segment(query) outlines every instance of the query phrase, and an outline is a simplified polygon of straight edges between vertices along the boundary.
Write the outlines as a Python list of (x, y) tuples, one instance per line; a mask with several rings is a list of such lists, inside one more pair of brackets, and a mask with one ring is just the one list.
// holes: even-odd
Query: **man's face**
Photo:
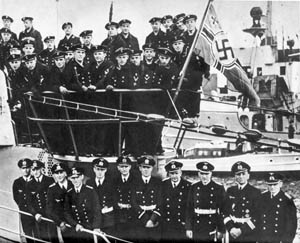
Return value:
[(95, 53), (93, 54), (96, 61), (97, 62), (101, 63), (102, 62), (104, 61), (106, 57), (106, 53), (102, 51), (95, 51), (97, 52), (93, 52)]
[(130, 33), (130, 24), (129, 23), (125, 23), (120, 26), (122, 33), (126, 34)]
[(31, 172), (31, 168), (29, 167), (23, 167), (20, 169), (21, 171), (22, 176), (28, 177), (29, 176)]
[(158, 21), (154, 22), (151, 24), (151, 25), (153, 32), (158, 32), (160, 29), (161, 23)]
[(81, 50), (76, 50), (74, 53), (74, 57), (76, 61), (82, 62), (84, 59), (86, 54), (85, 51)]
[(107, 168), (103, 168), (95, 166), (94, 166), (93, 170), (94, 170), (95, 175), (97, 179), (100, 179), (104, 178), (107, 171)]
[(12, 22), (8, 19), (4, 19), (3, 22), (3, 26), (6, 28), (10, 29), (11, 23)]
[(55, 63), (56, 66), (60, 69), (64, 68), (66, 64), (66, 62), (65, 58), (61, 57), (60, 58), (56, 58), (54, 59)]
[(116, 58), (118, 65), (123, 66), (126, 64), (129, 58), (129, 55), (128, 54), (124, 54), (122, 55), (118, 55)]
[(155, 57), (155, 53), (153, 49), (145, 49), (144, 54), (145, 59), (147, 60), (151, 60)]
[(27, 20), (24, 21), (24, 25), (25, 29), (28, 29), (32, 27), (32, 21), (27, 19)]
[(54, 176), (57, 182), (62, 183), (64, 183), (65, 179), (66, 181), (67, 175), (65, 171), (59, 171), (55, 173), (54, 172)]
[(82, 37), (83, 43), (85, 46), (90, 46), (92, 40), (92, 36), (91, 35), (87, 35), (87, 36)]
[(80, 175), (76, 176), (71, 176), (70, 179), (75, 188), (79, 188), (83, 183), (84, 176), (83, 175)]
[(132, 63), (136, 66), (140, 66), (141, 60), (141, 56), (139, 55), (134, 55), (130, 57), (130, 59), (131, 63)]
[(11, 34), (9, 33), (1, 33), (2, 38), (4, 42), (8, 42), (11, 38)]
[(170, 57), (163, 55), (159, 55), (158, 58), (159, 56), (159, 61), (161, 66), (165, 66), (168, 65), (171, 59)]
[(276, 195), (280, 190), (282, 186), (282, 182), (279, 182), (275, 184), (268, 184), (268, 189), (272, 195)]
[(141, 171), (142, 176), (146, 177), (150, 177), (152, 172), (153, 168), (152, 166), (147, 166), (143, 165), (139, 167), (140, 173)]
[(212, 173), (213, 172), (205, 172), (199, 171), (198, 174), (200, 178), (200, 180), (201, 180), (203, 184), (207, 184), (211, 181)]
[(239, 172), (235, 174), (235, 178), (237, 182), (239, 185), (243, 185), (247, 183), (250, 177), (249, 173), (247, 172), (249, 171), (243, 171)]
[(130, 169), (131, 169), (131, 165), (123, 164), (119, 165), (117, 167), (122, 176), (126, 176), (129, 175)]
[(65, 58), (67, 64), (73, 57), (74, 59), (74, 53), (72, 51), (68, 51), (67, 53), (66, 51), (66, 55)]
[(184, 23), (182, 22), (184, 21), (177, 21), (176, 24), (177, 28), (181, 30), (185, 30), (186, 27)]
[(66, 25), (66, 27), (64, 29), (65, 35), (67, 35), (67, 36), (72, 34), (72, 27), (70, 25)]
[(180, 170), (176, 170), (174, 171), (170, 171), (169, 174), (170, 178), (172, 182), (176, 183), (180, 180), (182, 173), (182, 171)]
[(31, 44), (28, 44), (24, 45), (23, 49), (22, 49), (24, 53), (24, 55), (31, 54), (34, 52), (34, 46)]
[(185, 23), (186, 26), (188, 31), (192, 31), (192, 30), (196, 29), (196, 21), (193, 19), (188, 19)]
[(46, 43), (46, 45), (47, 49), (52, 50), (53, 50), (55, 45), (55, 42), (52, 38), (50, 41), (49, 39)]
[(33, 168), (32, 167), (31, 172), (34, 177), (35, 178), (39, 178), (42, 174), (42, 168), (35, 168), (37, 167)]
[(165, 28), (166, 29), (170, 29), (171, 25), (172, 27), (173, 21), (172, 19), (167, 19), (163, 24), (163, 25)]
[(18, 70), (21, 65), (21, 60), (12, 60), (14, 61), (10, 61), (9, 64), (13, 71), (14, 69), (14, 71)]
[(184, 46), (184, 42), (182, 41), (177, 41), (172, 44), (172, 45), (174, 49), (177, 53), (181, 53), (183, 50)]
[(108, 35), (111, 36), (116, 36), (118, 33), (118, 28), (117, 30), (116, 26), (110, 26), (108, 31)]
[(27, 69), (32, 70), (36, 67), (37, 59), (35, 58), (33, 59), (32, 59), (28, 61), (25, 62), (25, 64), (27, 68)]

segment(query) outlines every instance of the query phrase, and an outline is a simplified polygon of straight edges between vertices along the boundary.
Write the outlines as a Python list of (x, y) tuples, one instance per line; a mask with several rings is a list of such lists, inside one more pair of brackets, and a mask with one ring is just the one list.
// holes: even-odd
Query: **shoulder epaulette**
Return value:
[(161, 181), (166, 181), (170, 179), (168, 176), (167, 178), (165, 178)]
[(223, 186), (223, 184), (219, 182), (213, 181), (218, 185)]
[(71, 188), (66, 192), (69, 192), (73, 190), (73, 188)]
[(287, 198), (292, 199), (294, 198), (289, 194), (285, 192), (286, 193), (284, 193)]
[(53, 187), (57, 184), (55, 183), (54, 183), (50, 185), (49, 188)]
[(262, 190), (262, 194), (264, 194), (268, 192), (268, 190), (264, 190), (263, 192)]
[(95, 189), (91, 186), (87, 185), (85, 186), (90, 189)]

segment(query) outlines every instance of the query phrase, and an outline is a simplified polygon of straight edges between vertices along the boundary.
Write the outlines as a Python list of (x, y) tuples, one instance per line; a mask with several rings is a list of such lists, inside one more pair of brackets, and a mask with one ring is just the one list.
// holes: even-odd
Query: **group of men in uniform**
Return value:
[[(152, 156), (143, 156), (138, 159), (138, 172), (133, 169), (134, 165), (128, 156), (120, 156), (116, 162), (118, 172), (116, 176), (112, 176), (112, 170), (108, 171), (109, 163), (103, 158), (97, 158), (92, 161), (92, 168), (94, 176), (86, 181), (86, 171), (81, 167), (75, 165), (70, 169), (63, 163), (54, 164), (51, 170), (54, 180), (42, 173), (43, 163), (35, 160), (23, 159), (17, 163), (22, 172), (22, 176), (14, 181), (13, 188), (14, 198), (21, 211), (21, 219), (23, 230), (27, 237), (27, 242), (31, 241), (33, 237), (57, 243), (59, 239), (65, 242), (94, 242), (94, 238), (105, 232), (107, 237), (112, 236), (135, 242), (222, 242), (244, 242), (279, 243), (283, 242), (292, 243), (296, 233), (297, 225), (296, 208), (292, 198), (281, 190), (283, 178), (279, 173), (266, 173), (265, 181), (268, 189), (263, 192), (249, 184), (250, 167), (247, 163), (240, 161), (233, 164), (231, 170), (237, 184), (225, 190), (224, 186), (216, 182), (212, 178), (214, 166), (205, 160), (196, 164), (200, 181), (193, 184), (183, 178), (182, 173), (183, 164), (178, 161), (171, 161), (164, 166), (169, 177), (163, 180), (153, 176), (155, 161)], [(55, 223), (49, 223), (45, 218), (51, 219)], [(97, 236), (92, 236), (92, 230)]]
[[(82, 31), (79, 38), (72, 33), (73, 23), (67, 22), (61, 26), (66, 35), (59, 43), (57, 49), (55, 45), (55, 36), (44, 37), (45, 49), (41, 40), (41, 34), (33, 28), (33, 17), (22, 18), (26, 29), (20, 33), (18, 40), (14, 40), (12, 32), (8, 27), (0, 30), (2, 38), (0, 49), (3, 53), (1, 61), (11, 87), (10, 101), (17, 128), (21, 132), (28, 129), (24, 120), (25, 115), (23, 97), (24, 92), (32, 91), (34, 95), (40, 96), (42, 91), (48, 90), (56, 92), (59, 99), (63, 95), (65, 99), (87, 104), (148, 114), (153, 113), (165, 116), (177, 116), (174, 108), (170, 105), (171, 88), (177, 88), (180, 74), (197, 31), (196, 25), (197, 15), (192, 15), (179, 14), (173, 18), (167, 15), (162, 18), (155, 17), (148, 20), (152, 27), (152, 31), (147, 37), (141, 51), (138, 39), (130, 33), (131, 20), (123, 19), (119, 23), (109, 22), (104, 26), (108, 31), (108, 37), (99, 45), (93, 45), (93, 30)], [(118, 128), (116, 124), (99, 125), (78, 125), (74, 127), (74, 133), (79, 153), (84, 154), (114, 155), (118, 153)], [(160, 139), (163, 123), (149, 123), (137, 122), (123, 125), (122, 141), (125, 140), (125, 154), (131, 154), (137, 156), (144, 154), (159, 154), (163, 152)], [(184, 79), (176, 105), (180, 115), (194, 117), (198, 115), (200, 96), (197, 92), (201, 85), (203, 76), (209, 78), (209, 67), (202, 58), (193, 54)], [(61, 141), (58, 137), (52, 135), (67, 129), (62, 129), (55, 132), (49, 127), (48, 131), (49, 145), (54, 152), (65, 153), (73, 149), (71, 143), (65, 142), (65, 146), (61, 146)], [(140, 89), (158, 88), (164, 90), (160, 92), (123, 94), (122, 105), (120, 108), (119, 95), (110, 91), (114, 89)], [(60, 112), (50, 107), (51, 113), (45, 107), (35, 108), (39, 116), (45, 118), (65, 118), (65, 111), (61, 108)], [(92, 118), (111, 118), (111, 116), (85, 112), (80, 110), (76, 113), (70, 109), (70, 118), (77, 119)], [(150, 141), (148, 147), (141, 142), (140, 131), (145, 131), (144, 135)], [(13, 22), (12, 18), (8, 16), (3, 16), (3, 20)], [(105, 93), (94, 93), (98, 89), (107, 89)], [(22, 142), (22, 133), (18, 137)], [(165, 31), (161, 30), (163, 24)], [(9, 38), (3, 38), (8, 34)], [(75, 94), (69, 91), (76, 91)]]

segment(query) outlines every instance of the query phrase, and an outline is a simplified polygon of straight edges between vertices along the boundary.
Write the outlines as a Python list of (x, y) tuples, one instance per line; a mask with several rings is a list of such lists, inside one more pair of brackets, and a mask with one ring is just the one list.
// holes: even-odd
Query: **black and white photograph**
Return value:
[(300, 1), (194, 0), (0, 0), (0, 243), (269, 243), (300, 243)]

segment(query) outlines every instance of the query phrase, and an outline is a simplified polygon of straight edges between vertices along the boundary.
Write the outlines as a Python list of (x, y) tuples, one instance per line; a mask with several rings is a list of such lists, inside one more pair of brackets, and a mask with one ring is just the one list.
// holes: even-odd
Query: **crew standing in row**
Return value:
[[(212, 180), (213, 165), (206, 161), (200, 162), (196, 164), (200, 181), (192, 185), (182, 177), (182, 170), (183, 164), (177, 161), (171, 161), (164, 166), (169, 178), (163, 181), (151, 175), (156, 161), (150, 156), (143, 156), (138, 160), (139, 170), (139, 175), (135, 176), (131, 170), (132, 162), (128, 157), (121, 156), (117, 160), (118, 175), (114, 178), (107, 174), (108, 162), (103, 158), (96, 158), (93, 162), (93, 169), (95, 176), (87, 184), (83, 183), (85, 179), (84, 171), (81, 167), (73, 166), (70, 171), (63, 163), (54, 164), (51, 169), (56, 182), (43, 174), (44, 163), (36, 160), (22, 159), (18, 163), (23, 175), (14, 181), (13, 188), (14, 199), (22, 212), (31, 213), (33, 217), (21, 214), (22, 227), (29, 243), (32, 237), (57, 243), (61, 238), (66, 242), (82, 242), (82, 240), (93, 243), (93, 236), (84, 230), (103, 231), (108, 234), (136, 242), (187, 242), (191, 240), (195, 242), (221, 242), (222, 237), (231, 242), (241, 242), (278, 243), (283, 242), (292, 243), (296, 233), (297, 225), (297, 214), (295, 205), (292, 198), (281, 190), (283, 177), (277, 173), (268, 173), (265, 178), (267, 190), (262, 193), (248, 182), (251, 168), (247, 163), (240, 161), (233, 164), (231, 170), (235, 177), (237, 185), (231, 187), (225, 192), (224, 187)], [(43, 219), (49, 218), (55, 223), (51, 224)], [(54, 225), (60, 229), (57, 234)], [(67, 178), (67, 171), (71, 182)]]

